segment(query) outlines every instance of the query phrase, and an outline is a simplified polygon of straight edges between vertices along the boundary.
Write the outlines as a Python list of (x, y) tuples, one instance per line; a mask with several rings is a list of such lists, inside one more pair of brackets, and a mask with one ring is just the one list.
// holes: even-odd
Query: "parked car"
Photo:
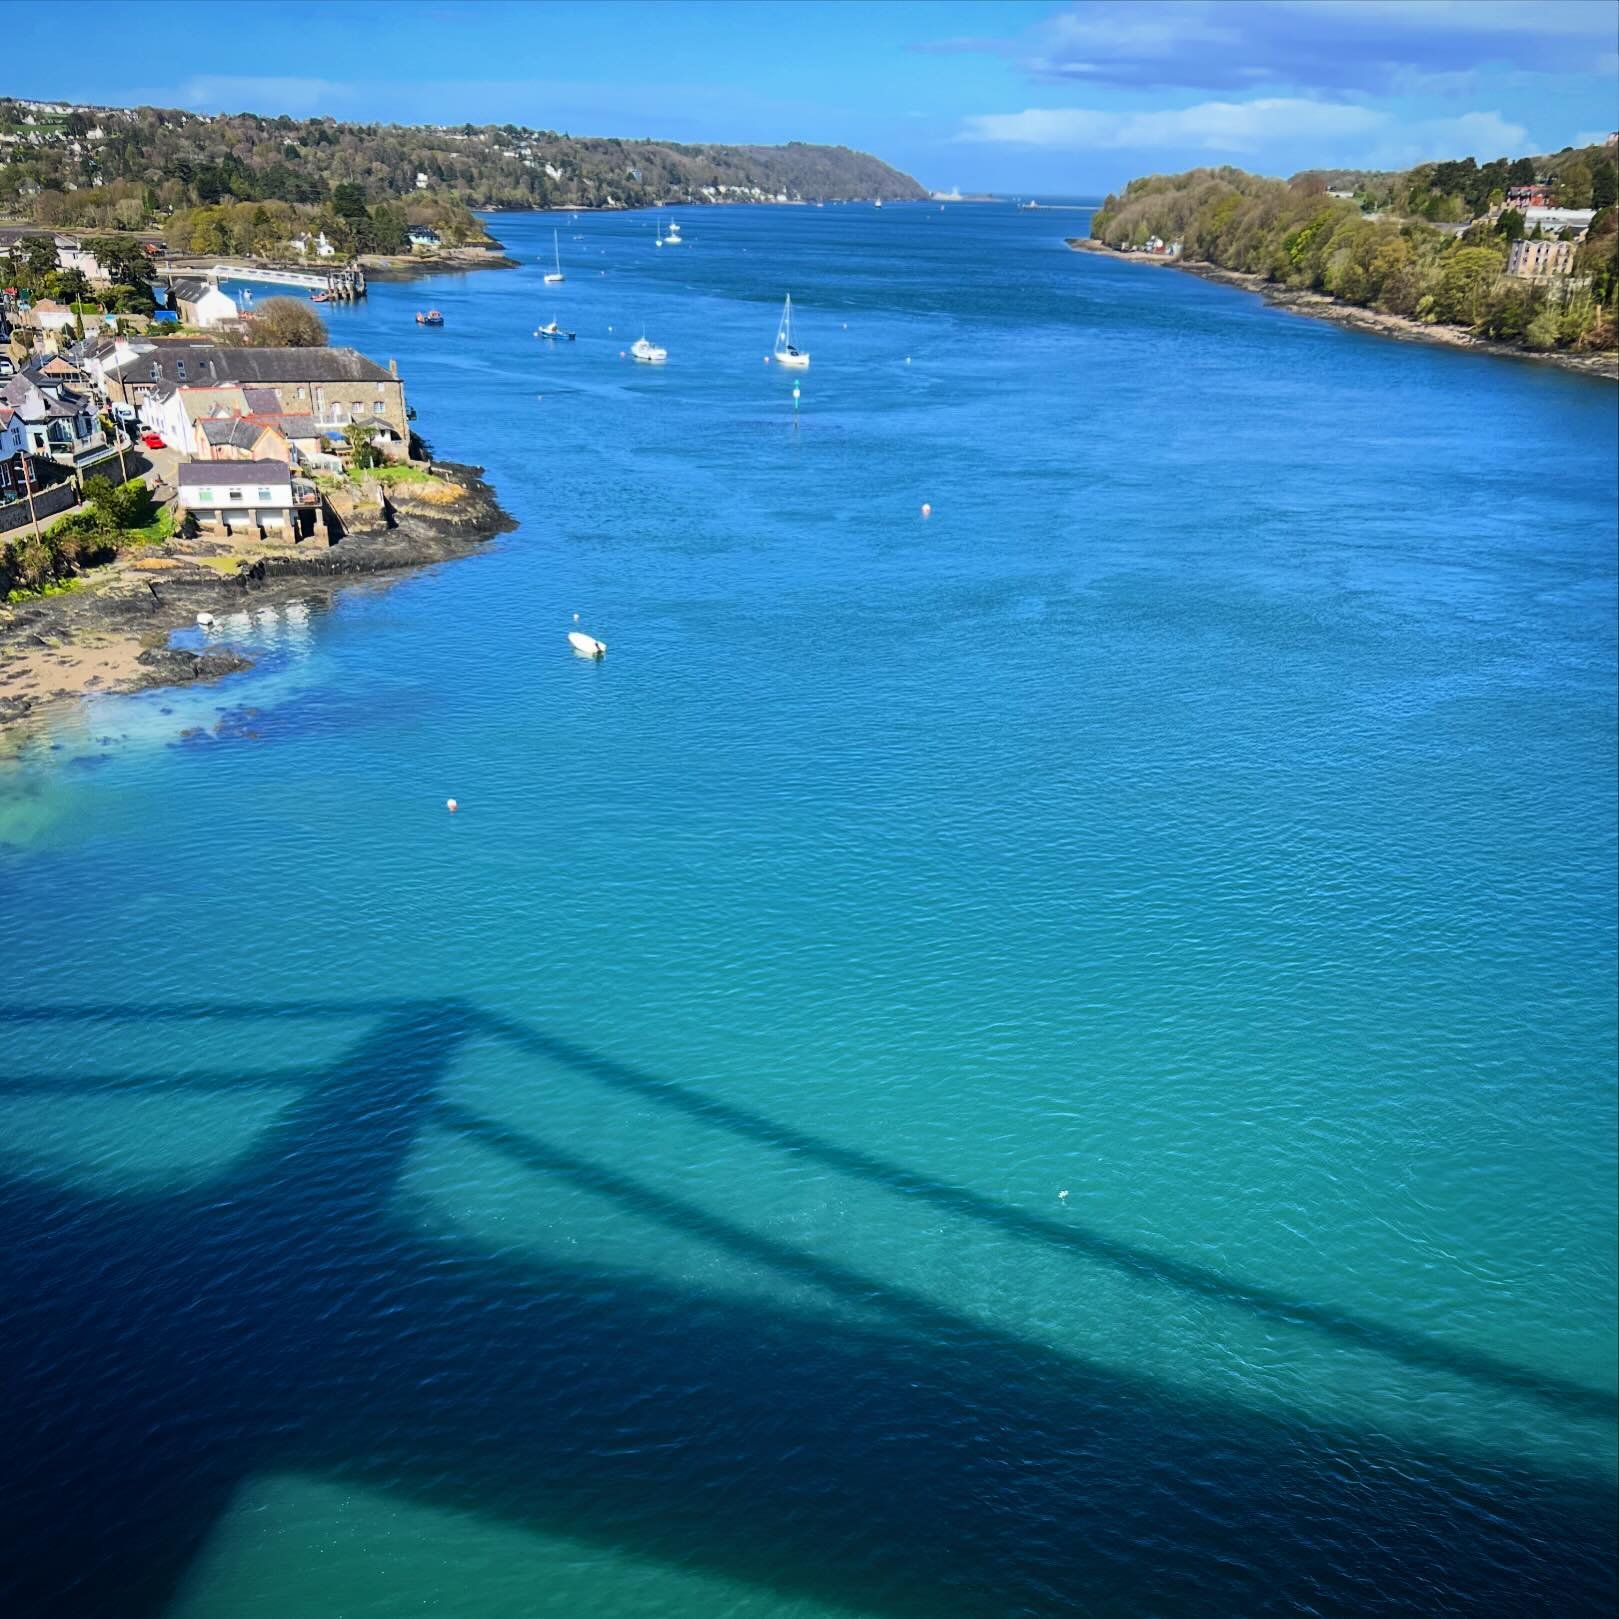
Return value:
[(166, 447), (164, 439), (158, 434), (154, 432), (147, 432), (141, 435), (141, 444), (148, 449), (161, 449)]

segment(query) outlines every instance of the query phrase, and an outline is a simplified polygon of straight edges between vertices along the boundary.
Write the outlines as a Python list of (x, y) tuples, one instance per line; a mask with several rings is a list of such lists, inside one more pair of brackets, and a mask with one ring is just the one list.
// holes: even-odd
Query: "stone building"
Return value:
[(1538, 278), (1569, 275), (1573, 270), (1575, 243), (1549, 240), (1532, 240), (1525, 238), (1512, 243), (1507, 263), (1507, 275), (1534, 279)]

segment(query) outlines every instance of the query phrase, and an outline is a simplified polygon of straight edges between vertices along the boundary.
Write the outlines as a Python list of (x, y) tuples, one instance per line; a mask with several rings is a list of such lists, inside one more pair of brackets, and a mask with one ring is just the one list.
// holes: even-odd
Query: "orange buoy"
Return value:
[(930, 503), (924, 502), (921, 506), (920, 510), (923, 518), (930, 518), (932, 509)]
[(456, 799), (451, 798), (446, 801), (446, 808), (452, 814), (456, 813), (458, 809), (458, 803)]

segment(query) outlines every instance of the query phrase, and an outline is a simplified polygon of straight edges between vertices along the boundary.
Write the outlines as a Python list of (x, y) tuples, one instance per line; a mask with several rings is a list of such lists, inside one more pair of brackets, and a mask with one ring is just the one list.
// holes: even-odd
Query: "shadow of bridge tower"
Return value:
[[(589, 1078), (771, 1148), (800, 1153), (1033, 1242), (1058, 1243), (1195, 1294), (1224, 1285), (1235, 1303), (1268, 1314), (1289, 1301), (1088, 1233), (1037, 1220), (456, 1001), (374, 1005), (372, 1028), (336, 1061), (308, 1069), (299, 1096), (232, 1172), (186, 1192), (98, 1195), (15, 1176), (0, 1183), (6, 1369), (14, 1442), (0, 1482), (12, 1554), (0, 1574), (0, 1610), (22, 1614), (159, 1619), (239, 1484), (251, 1475), (288, 1470), (363, 1485), (865, 1612), (893, 1616), (1205, 1615), (1606, 1612), (1613, 1594), (1614, 1532), (1609, 1486), (1598, 1477), (1559, 1477), (1505, 1458), (1457, 1458), (1341, 1427), (1275, 1419), (1052, 1353), (591, 1160), (575, 1141), (551, 1142), (478, 1114), (446, 1095), (445, 1079), (469, 1038), (509, 1040), (543, 1072)], [(418, 1231), (399, 1207), (400, 1175), (425, 1129), (441, 1130), (612, 1201), (853, 1311), (714, 1297), (650, 1277), (496, 1254)], [(1349, 1322), (1346, 1343), (1580, 1411), (1602, 1397), (1372, 1324)], [(250, 1077), (117, 1073), (65, 1082), (74, 1091), (231, 1088)], [(12, 1024), (151, 1017), (133, 1007), (0, 1015)], [(63, 1081), (6, 1075), (0, 1093), (54, 1094)], [(311, 1008), (180, 1009), (216, 1017), (307, 1013)], [(1331, 1331), (1329, 1313), (1299, 1300), (1299, 1330)]]

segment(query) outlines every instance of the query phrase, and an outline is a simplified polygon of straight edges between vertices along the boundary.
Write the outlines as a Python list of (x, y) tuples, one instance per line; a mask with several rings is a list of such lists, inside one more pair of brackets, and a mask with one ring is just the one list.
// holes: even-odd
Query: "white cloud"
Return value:
[(1151, 112), (1117, 113), (1085, 108), (1030, 108), (1017, 113), (980, 115), (968, 119), (955, 141), (1072, 151), (1125, 149), (1178, 151), (1194, 162), (1209, 152), (1295, 168), (1324, 164), (1353, 168), (1404, 169), (1421, 162), (1472, 155), (1483, 161), (1539, 150), (1526, 129), (1494, 112), (1474, 112), (1450, 118), (1403, 122), (1387, 111), (1361, 105), (1290, 98), (1272, 98), (1243, 102), (1205, 102), (1190, 107)]
[(1250, 152), (1279, 141), (1364, 138), (1384, 128), (1390, 115), (1359, 105), (1294, 98), (1267, 98), (1246, 102), (1211, 101), (1184, 108), (1150, 112), (1116, 113), (1080, 108), (1026, 109), (1017, 113), (970, 116), (956, 138), (963, 141), (1077, 148), (1186, 148), (1211, 151)]
[(1500, 156), (1516, 157), (1540, 150), (1524, 127), (1508, 121), (1492, 112), (1389, 126), (1384, 138), (1372, 146), (1346, 155), (1341, 166), (1377, 169), (1402, 169), (1423, 162), (1472, 156), (1484, 163)]

